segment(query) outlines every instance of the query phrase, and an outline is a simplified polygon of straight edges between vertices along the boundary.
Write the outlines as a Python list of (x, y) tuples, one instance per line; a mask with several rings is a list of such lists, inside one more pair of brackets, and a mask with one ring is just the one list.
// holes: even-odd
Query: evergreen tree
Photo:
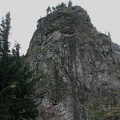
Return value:
[(34, 93), (34, 86), (33, 88), (34, 83), (34, 79), (32, 79), (32, 73), (29, 69), (27, 65), (24, 65), (24, 57), (20, 57), (18, 48), (20, 48), (19, 44), (15, 44), (16, 48), (14, 48), (14, 52), (13, 56), (9, 59), (10, 63), (10, 64), (8, 67), (8, 71), (7, 75), (10, 80), (12, 80), (12, 83), (10, 84), (5, 88), (1, 90), (0, 95), (0, 108), (1, 106), (0, 115), (0, 120), (24, 120), (22, 119), (28, 120), (32, 119), (33, 120), (35, 119), (37, 115), (37, 111), (34, 99), (33, 97)]
[[(10, 19), (10, 14), (9, 11), (6, 15), (5, 19), (3, 18), (0, 25), (0, 120), (8, 120), (9, 116), (9, 112), (8, 111), (9, 107), (8, 106), (10, 105), (9, 96), (9, 90), (10, 88), (8, 87), (11, 81), (10, 80), (8, 74), (10, 61), (9, 60), (10, 57), (9, 52), (10, 52), (9, 49), (9, 44), (8, 39), (10, 31), (10, 23), (11, 17)], [(8, 114), (7, 116), (5, 115)]]
[(66, 8), (66, 4), (62, 2), (62, 3), (56, 6), (57, 11), (58, 10), (61, 9)]
[(51, 12), (51, 8), (48, 6), (47, 10), (46, 8), (47, 14), (47, 15)]
[(10, 53), (9, 55), (10, 51), (9, 48), (9, 44), (8, 40), (10, 32), (10, 27), (11, 29), (10, 24), (11, 19), (10, 17), (10, 13), (9, 11), (6, 15), (5, 19), (3, 18), (0, 25), (0, 79), (1, 77), (0, 82), (0, 90), (1, 90), (7, 86), (10, 82), (8, 77), (7, 75), (9, 62), (8, 59), (10, 56), (9, 57)]
[(68, 3), (68, 7), (72, 7), (72, 1), (70, 0)]
[(18, 56), (19, 58), (20, 54), (19, 52), (20, 48), (20, 44), (16, 42), (14, 48), (12, 49), (12, 53), (14, 56)]
[(55, 11), (57, 9), (54, 7), (52, 7), (52, 10)]
[(37, 111), (33, 96), (34, 92), (33, 83), (34, 80), (32, 78), (32, 72), (30, 72), (28, 66), (26, 65), (24, 65), (24, 57), (20, 57), (19, 51), (20, 47), (20, 44), (16, 43), (14, 48), (12, 51), (13, 54), (10, 54), (8, 38), (9, 38), (10, 28), (10, 22), (11, 18), (10, 17), (10, 13), (7, 13), (5, 19), (2, 19), (2, 23), (0, 25), (0, 120), (34, 120), (37, 115)]
[(13, 104), (10, 107), (11, 116), (11, 120), (25, 119), (27, 120), (31, 119), (34, 120), (37, 115), (37, 111), (35, 103), (33, 97), (34, 91), (33, 84), (31, 79), (32, 75), (32, 72), (30, 72), (27, 66), (22, 67), (23, 61), (21, 59), (17, 58), (16, 62), (15, 67), (16, 65), (17, 69), (15, 76), (15, 80), (13, 86), (12, 92), (12, 96), (15, 96), (12, 99)]
[(11, 20), (10, 13), (9, 11), (6, 15), (6, 16), (5, 20), (3, 17), (0, 27), (0, 51), (1, 49), (0, 54), (2, 58), (3, 56), (3, 60), (6, 60), (8, 57), (8, 53), (10, 52), (9, 48), (9, 44), (8, 40), (10, 32), (10, 27), (11, 29), (10, 22)]
[(111, 38), (111, 35), (109, 31), (108, 33), (108, 37)]

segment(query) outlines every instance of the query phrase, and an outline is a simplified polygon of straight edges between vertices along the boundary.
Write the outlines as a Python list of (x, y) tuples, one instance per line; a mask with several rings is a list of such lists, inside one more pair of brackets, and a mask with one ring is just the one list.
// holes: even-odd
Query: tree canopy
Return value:
[(35, 119), (37, 115), (37, 110), (34, 99), (33, 95), (34, 95), (34, 87), (33, 80), (34, 82), (32, 70), (30, 72), (28, 65), (24, 64), (24, 56), (20, 56), (19, 52), (20, 48), (20, 44), (16, 42), (12, 52), (10, 52), (9, 47), (10, 42), (9, 41), (10, 27), (11, 29), (10, 22), (11, 20), (10, 13), (9, 11), (6, 15), (5, 19), (3, 18), (0, 25), (0, 120), (24, 120), (22, 119), (31, 120), (29, 119), (35, 120)]

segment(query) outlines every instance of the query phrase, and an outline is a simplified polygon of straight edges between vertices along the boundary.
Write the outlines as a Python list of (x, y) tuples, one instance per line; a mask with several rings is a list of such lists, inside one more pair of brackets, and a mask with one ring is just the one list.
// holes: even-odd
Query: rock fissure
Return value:
[(36, 101), (38, 101), (39, 116), (38, 116), (37, 120), (120, 120), (120, 48), (117, 44), (113, 43), (110, 37), (104, 34), (98, 32), (95, 27), (91, 24), (90, 18), (86, 11), (82, 8), (78, 6), (74, 6), (70, 8), (59, 9), (49, 14), (45, 17), (38, 20), (37, 30), (35, 31), (31, 40), (27, 55), (26, 61), (29, 63), (30, 67), (36, 71), (36, 76), (40, 74), (40, 70), (44, 74), (44, 78), (41, 78), (36, 84)]

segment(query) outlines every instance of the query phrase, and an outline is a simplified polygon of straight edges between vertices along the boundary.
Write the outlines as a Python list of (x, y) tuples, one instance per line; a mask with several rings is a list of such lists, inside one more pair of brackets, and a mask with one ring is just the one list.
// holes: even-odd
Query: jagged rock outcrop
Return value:
[(120, 120), (120, 47), (116, 44), (112, 42), (110, 37), (104, 34), (98, 32), (95, 27), (91, 24), (90, 18), (86, 11), (82, 8), (78, 6), (72, 6), (74, 7), (60, 9), (52, 12), (45, 17), (38, 20), (37, 28), (31, 40), (29, 48), (27, 53), (27, 57), (26, 61), (30, 64), (31, 68), (35, 70), (36, 77), (41, 75), (43, 76), (36, 84), (36, 101), (38, 105), (39, 113), (38, 120)]

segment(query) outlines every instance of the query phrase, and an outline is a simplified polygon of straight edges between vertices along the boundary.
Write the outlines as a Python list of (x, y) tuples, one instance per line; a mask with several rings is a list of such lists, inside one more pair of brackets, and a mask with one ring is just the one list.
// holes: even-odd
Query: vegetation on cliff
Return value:
[[(51, 119), (56, 119), (57, 115), (64, 119), (65, 118), (72, 120), (94, 120), (113, 120), (119, 118), (119, 96), (120, 84), (119, 79), (120, 69), (120, 51), (119, 46), (112, 42), (110, 37), (110, 33), (106, 35), (97, 31), (97, 30), (92, 24), (89, 16), (85, 10), (79, 6), (72, 6), (72, 3), (69, 3), (69, 8), (66, 4), (62, 3), (57, 6), (52, 8), (48, 7), (46, 16), (38, 20), (37, 28), (31, 40), (27, 55), (28, 55), (27, 62), (30, 63), (30, 67), (36, 70), (36, 65), (38, 70), (42, 70), (46, 77), (45, 79), (40, 79), (37, 88), (38, 91), (44, 80), (46, 84), (44, 84), (43, 90), (37, 93), (37, 98), (39, 105), (40, 110), (39, 111), (43, 113), (44, 118), (49, 119), (49, 117), (45, 117), (44, 115), (50, 116)], [(64, 108), (65, 110), (64, 114), (58, 110)], [(47, 110), (47, 105), (51, 107), (51, 111)], [(55, 108), (60, 107), (57, 109)], [(54, 108), (56, 111), (55, 113)], [(34, 60), (31, 59), (34, 58)]]
[(8, 39), (10, 31), (10, 13), (7, 13), (6, 18), (2, 20), (0, 28), (0, 109), (0, 120), (20, 120), (24, 119), (31, 120), (35, 120), (36, 116), (39, 119), (51, 120), (55, 119), (60, 120), (66, 119), (67, 120), (119, 120), (120, 116), (120, 50), (119, 46), (111, 41), (110, 34), (106, 35), (99, 32), (96, 29), (92, 24), (89, 16), (83, 8), (79, 6), (72, 6), (72, 2), (70, 0), (67, 6), (64, 2), (60, 4), (55, 7), (49, 7), (46, 9), (47, 15), (44, 17), (39, 19), (38, 22), (37, 28), (31, 40), (29, 48), (26, 56), (20, 56), (19, 54), (20, 44), (16, 43), (12, 51), (9, 50), (9, 43)]

